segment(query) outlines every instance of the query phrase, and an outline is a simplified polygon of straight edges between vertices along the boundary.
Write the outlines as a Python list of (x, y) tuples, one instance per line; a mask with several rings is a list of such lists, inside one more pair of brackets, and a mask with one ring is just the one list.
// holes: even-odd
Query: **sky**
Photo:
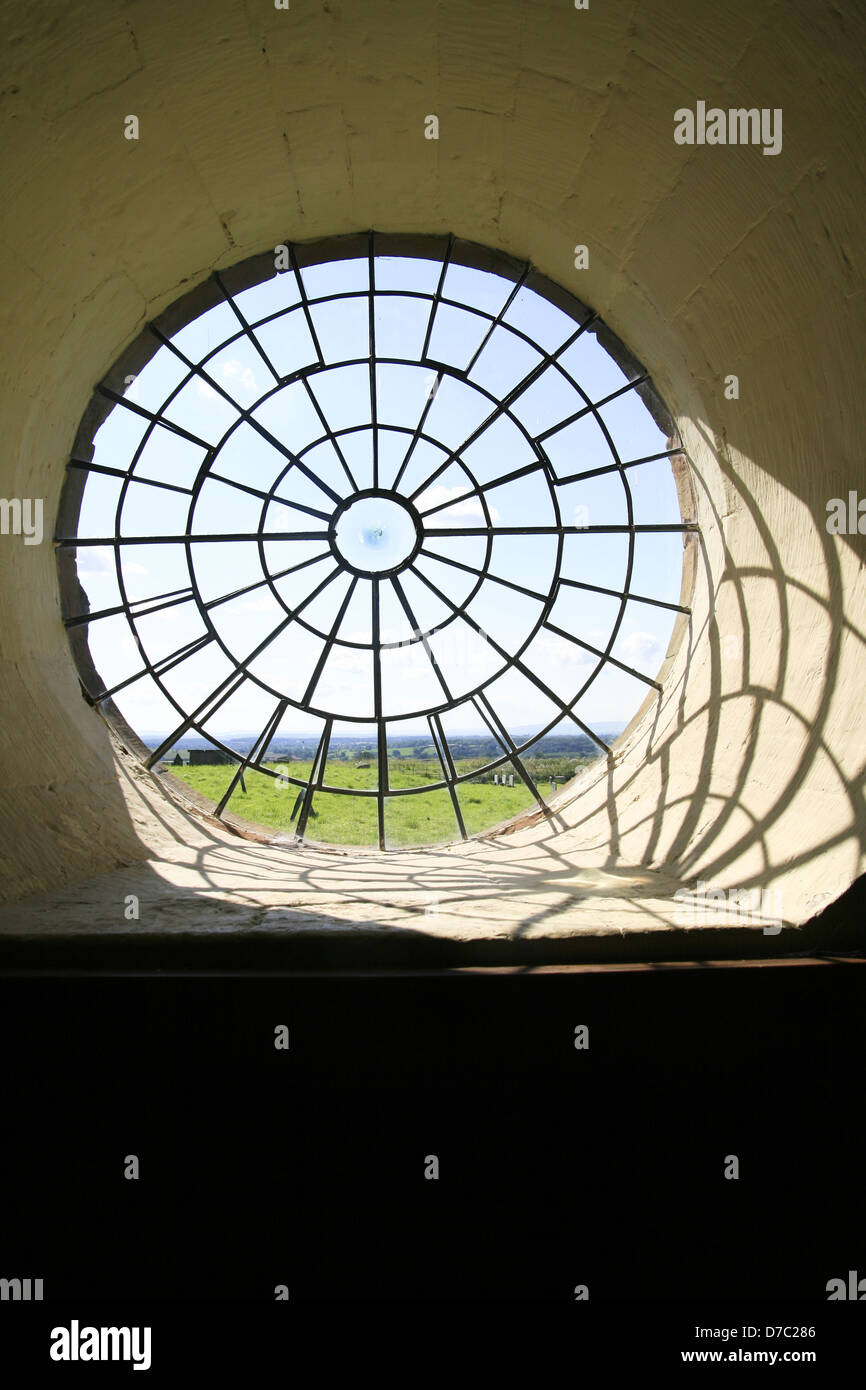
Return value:
[[(316, 736), (326, 715), (334, 719), (333, 734), (369, 735), (375, 709), (371, 580), (343, 570), (324, 533), (340, 504), (339, 553), (366, 568), (403, 555), (416, 530), (401, 503), (350, 502), (373, 483), (376, 444), (379, 488), (393, 487), (420, 512), (425, 535), (414, 565), (398, 575), (403, 599), (389, 579), (379, 581), (382, 707), (393, 737), (425, 730), (424, 710), (447, 702), (445, 732), (487, 732), (474, 705), (461, 698), (480, 684), (508, 730), (541, 730), (558, 717), (597, 666), (597, 657), (568, 638), (604, 649), (620, 608), (619, 599), (562, 584), (547, 625), (534, 631), (557, 570), (557, 521), (570, 528), (626, 523), (626, 494), (619, 471), (565, 484), (557, 480), (614, 462), (600, 419), (624, 463), (663, 452), (668, 444), (634, 389), (563, 426), (587, 401), (600, 402), (628, 380), (589, 328), (561, 352), (579, 325), (526, 286), (489, 334), (514, 285), (500, 276), (450, 264), (442, 294), (468, 307), (437, 305), (425, 362), (419, 361), (442, 265), (434, 261), (384, 256), (375, 262), (375, 403), (369, 369), (369, 267), (366, 259), (331, 262), (301, 272), (324, 367), (280, 388), (282, 378), (318, 361), (295, 273), (287, 271), (235, 297), (251, 336), (228, 303), (220, 304), (173, 336), (127, 387), (124, 399), (185, 430), (183, 436), (119, 403), (96, 433), (93, 463), (125, 475), (88, 474), (79, 520), (78, 539), (121, 538), (118, 569), (112, 544), (78, 546), (78, 573), (94, 613), (121, 603), (120, 579), (131, 604), (174, 595), (169, 607), (136, 617), (134, 630), (123, 614), (91, 620), (88, 630), (93, 660), (108, 690), (135, 676), (113, 699), (140, 735), (168, 734), (232, 677), (236, 661), (249, 661), (249, 673), (216, 712), (201, 719), (202, 733), (225, 740), (263, 730), (283, 699), (313, 705), (314, 714), (289, 703), (274, 733)], [(619, 590), (625, 582), (628, 536), (589, 532), (565, 535), (558, 577)], [(675, 613), (629, 599), (611, 655), (653, 678), (665, 654)], [(636, 535), (631, 590), (644, 596), (679, 602), (683, 537), (677, 532)], [(647, 694), (646, 683), (608, 664), (574, 708), (581, 721), (598, 729), (628, 722)], [(681, 522), (670, 462), (664, 457), (626, 470), (637, 523)], [(467, 445), (501, 400), (545, 358), (555, 359)], [(204, 645), (162, 675), (164, 691), (146, 669), (202, 638)], [(472, 364), (467, 380), (444, 372), (439, 387), (431, 360), (461, 372)], [(551, 483), (533, 443), (539, 436), (557, 481)], [(195, 497), (190, 491), (209, 452), (216, 450)], [(216, 641), (193, 601), (192, 584), (206, 608)], [(502, 528), (550, 527), (545, 534), (509, 534)], [(526, 466), (533, 471), (496, 486), (497, 480)], [(414, 634), (444, 624), (424, 645)], [(192, 576), (182, 538), (209, 537), (191, 542)], [(452, 612), (471, 596), (466, 621)], [(422, 436), (410, 448), (427, 403)], [(536, 686), (538, 676), (561, 703)], [(506, 659), (521, 650), (519, 670)], [(193, 373), (178, 352), (207, 374)], [(337, 639), (321, 661), (331, 631)]]

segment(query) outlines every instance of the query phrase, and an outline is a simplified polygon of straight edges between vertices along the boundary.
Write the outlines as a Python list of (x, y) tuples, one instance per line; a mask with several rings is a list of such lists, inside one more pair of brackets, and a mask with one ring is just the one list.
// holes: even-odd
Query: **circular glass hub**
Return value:
[(408, 508), (403, 502), (384, 494), (372, 494), (352, 500), (339, 512), (333, 527), (333, 542), (337, 557), (353, 570), (365, 574), (386, 574), (404, 567), (412, 557), (418, 545), (418, 528)]

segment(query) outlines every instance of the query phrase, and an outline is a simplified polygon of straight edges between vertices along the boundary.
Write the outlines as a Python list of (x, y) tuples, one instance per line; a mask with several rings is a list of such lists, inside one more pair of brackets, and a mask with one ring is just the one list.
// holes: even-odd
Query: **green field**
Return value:
[[(433, 844), (460, 839), (449, 792), (444, 788), (427, 792), (422, 788), (442, 779), (437, 761), (392, 757), (388, 760), (390, 788), (419, 787), (418, 793), (385, 799), (385, 834), (387, 847)], [(341, 845), (377, 846), (378, 840), (376, 796), (345, 795), (324, 790), (314, 796), (305, 836), (306, 840)], [(236, 786), (226, 811), (265, 826), (293, 833), (297, 828), (296, 802), (301, 788), (286, 780), (279, 781), (263, 772), (247, 772), (244, 777), (245, 791)], [(537, 804), (525, 783), (515, 774), (513, 787), (493, 784), (490, 772), (458, 785), (457, 796), (468, 835), (479, 833)], [(233, 765), (202, 766), (170, 766), (170, 772), (212, 803), (219, 803), (234, 774)], [(372, 792), (377, 788), (377, 763), (336, 759), (328, 763), (327, 784)], [(272, 764), (283, 778), (308, 779), (312, 767), (310, 761), (288, 761)], [(484, 759), (464, 759), (454, 762), (458, 775), (475, 770)], [(542, 795), (550, 792), (550, 782), (545, 767), (529, 768), (538, 778)]]

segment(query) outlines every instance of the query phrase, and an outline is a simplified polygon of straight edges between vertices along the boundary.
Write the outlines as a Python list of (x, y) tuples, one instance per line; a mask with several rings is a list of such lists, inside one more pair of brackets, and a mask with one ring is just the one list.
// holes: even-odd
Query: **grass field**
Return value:
[[(391, 848), (453, 841), (460, 836), (448, 790), (421, 790), (441, 777), (437, 762), (391, 758), (388, 763), (390, 788), (419, 787), (417, 794), (385, 799), (386, 845)], [(378, 842), (376, 798), (322, 791), (316, 794), (306, 829), (306, 840), (343, 845), (375, 846)], [(236, 787), (227, 810), (251, 821), (292, 834), (297, 826), (296, 804), (300, 788), (259, 772), (246, 772), (244, 779), (246, 790)], [(485, 830), (535, 805), (533, 795), (517, 775), (513, 787), (493, 784), (489, 773), (482, 779), (467, 781), (456, 789), (467, 833), (471, 835)], [(204, 766), (172, 766), (169, 770), (206, 799), (218, 804), (235, 772), (230, 765)], [(343, 760), (328, 764), (329, 784), (370, 791), (378, 786), (375, 760), (364, 766)], [(283, 777), (305, 779), (310, 776), (311, 762), (291, 761), (273, 765)], [(458, 774), (474, 771), (480, 760), (464, 759), (455, 763)], [(549, 779), (540, 782), (542, 795), (550, 791)]]

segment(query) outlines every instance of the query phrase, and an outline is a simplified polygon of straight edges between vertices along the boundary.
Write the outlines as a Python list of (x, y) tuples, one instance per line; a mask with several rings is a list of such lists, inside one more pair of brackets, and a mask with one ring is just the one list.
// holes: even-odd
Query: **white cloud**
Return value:
[(596, 656), (574, 643), (569, 642), (553, 634), (549, 635), (542, 631), (533, 641), (530, 648), (532, 656), (531, 666), (534, 672), (543, 676), (546, 671), (569, 672), (585, 672), (587, 668), (596, 664), (598, 660)]
[(659, 638), (654, 634), (643, 631), (633, 631), (622, 641), (620, 650), (634, 660), (639, 661), (647, 661), (651, 658), (655, 658), (659, 653)]
[[(217, 365), (212, 363), (205, 368), (214, 379), (229, 383), (229, 395), (234, 394), (231, 389), (232, 383), (242, 388), (244, 393), (251, 399), (260, 394), (261, 389), (252, 369), (237, 359), (226, 359)], [(197, 378), (197, 390), (199, 395), (208, 399), (220, 399), (218, 392), (205, 379)]]
[[(420, 508), (424, 511), (434, 507), (438, 507), (465, 493), (466, 489), (459, 485), (449, 488), (437, 483), (425, 491), (419, 499)], [(486, 525), (480, 498), (470, 496), (448, 508), (447, 515), (455, 517), (459, 516), (476, 518)], [(499, 518), (499, 512), (495, 507), (489, 506), (491, 521), (495, 523)], [(446, 513), (444, 508), (434, 515), (440, 520), (432, 524), (440, 524)]]
[(279, 612), (279, 606), (269, 592), (255, 598), (248, 599), (241, 603), (235, 605), (233, 611), (237, 613), (241, 612), (270, 614)]
[(250, 367), (235, 359), (231, 359), (221, 363), (220, 374), (224, 380), (238, 380), (245, 389), (253, 392), (258, 390), (258, 383), (255, 375)]
[[(115, 574), (114, 554), (110, 547), (82, 547), (77, 553), (77, 570), (79, 574), (96, 575)], [(130, 561), (124, 558), (122, 562), (123, 577), (134, 575), (145, 575), (149, 572), (147, 568), (136, 562)]]
[(114, 571), (114, 562), (112, 552), (108, 547), (82, 547), (77, 554), (77, 569), (79, 574), (102, 574)]

